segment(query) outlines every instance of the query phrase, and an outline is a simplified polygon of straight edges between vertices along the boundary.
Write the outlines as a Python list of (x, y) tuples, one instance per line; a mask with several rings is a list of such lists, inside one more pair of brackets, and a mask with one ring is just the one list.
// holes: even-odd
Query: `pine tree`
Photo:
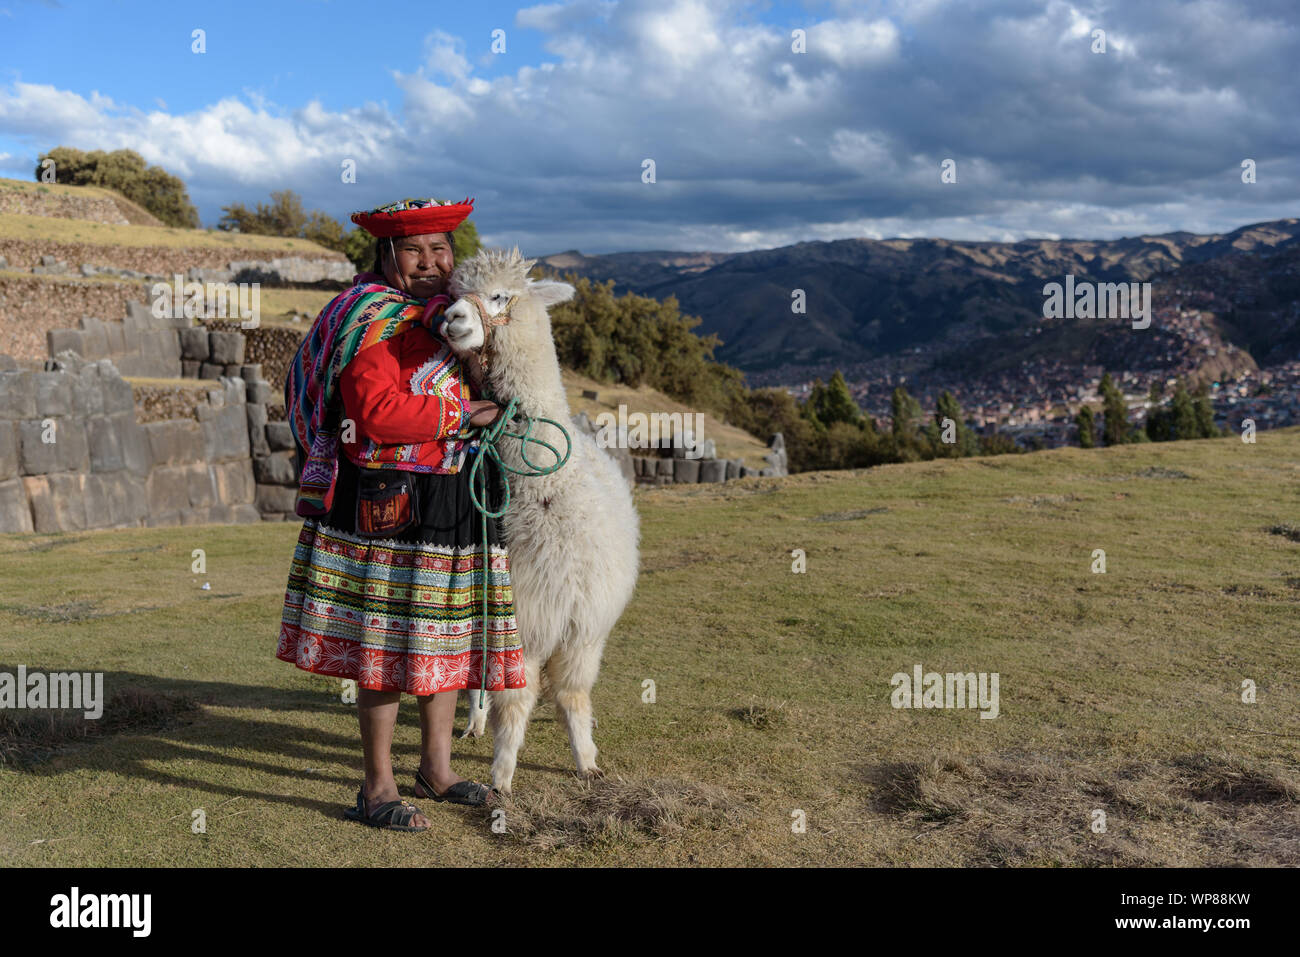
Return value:
[(1090, 406), (1083, 405), (1075, 417), (1075, 424), (1079, 431), (1079, 440), (1081, 448), (1093, 448), (1096, 444), (1096, 427), (1094, 414)]
[(856, 426), (861, 424), (863, 417), (862, 411), (853, 398), (841, 371), (837, 369), (828, 384), (824, 385), (818, 379), (814, 384), (808, 402), (811, 414), (826, 427), (841, 422)]
[(1194, 394), (1193, 409), (1197, 425), (1197, 435), (1204, 438), (1215, 437), (1221, 434), (1214, 421), (1213, 405), (1210, 399), (1207, 385), (1203, 382)]
[(917, 421), (923, 413), (918, 401), (905, 390), (904, 386), (897, 386), (891, 396), (892, 434), (896, 440), (914, 439)]
[[(937, 400), (934, 420), (925, 430), (934, 455), (942, 457), (958, 457), (978, 454), (978, 443), (975, 435), (965, 423), (965, 417), (960, 405), (951, 393), (945, 389)], [(950, 420), (953, 424), (951, 443), (943, 441), (945, 429), (944, 419)]]
[(1180, 378), (1171, 402), (1172, 421), (1171, 425), (1173, 438), (1181, 440), (1199, 437), (1199, 427), (1193, 403), (1184, 383)]
[(1127, 406), (1121, 390), (1116, 386), (1109, 373), (1105, 373), (1099, 388), (1103, 399), (1104, 427), (1104, 438), (1108, 446), (1125, 444), (1128, 440)]

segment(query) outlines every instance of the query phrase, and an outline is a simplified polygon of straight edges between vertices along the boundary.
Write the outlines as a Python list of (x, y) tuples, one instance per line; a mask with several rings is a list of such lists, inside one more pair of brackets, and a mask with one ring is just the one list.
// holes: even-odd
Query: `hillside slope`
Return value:
[[(940, 354), (984, 337), (982, 352), (1016, 351), (1026, 328), (1042, 319), (1043, 284), (1068, 275), (1096, 282), (1145, 281), (1181, 266), (1239, 254), (1263, 254), (1300, 243), (1300, 218), (1244, 226), (1227, 234), (1200, 235), (1184, 232), (1112, 240), (1029, 240), (1015, 243), (959, 242), (938, 239), (848, 240), (800, 243), (789, 247), (732, 254), (651, 252), (588, 256), (572, 251), (540, 259), (543, 265), (600, 280), (615, 279), (619, 292), (629, 290), (659, 298), (676, 295), (683, 311), (703, 318), (698, 334), (717, 333), (724, 341), (717, 358), (750, 372), (833, 361), (845, 365), (919, 349)], [(800, 288), (806, 295), (807, 315), (791, 313), (792, 291)], [(1084, 360), (1083, 353), (1061, 355), (1062, 361)]]

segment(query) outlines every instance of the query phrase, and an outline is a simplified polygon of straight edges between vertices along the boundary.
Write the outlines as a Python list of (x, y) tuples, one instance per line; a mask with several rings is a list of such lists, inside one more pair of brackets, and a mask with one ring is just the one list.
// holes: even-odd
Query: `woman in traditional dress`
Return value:
[[(442, 205), (430, 200), (408, 200), (351, 217), (377, 240), (374, 271), (355, 276), (354, 285), (324, 307), (295, 357), (286, 384), (286, 409), (300, 448), (299, 514), (306, 516), (293, 557), (284, 604), (277, 657), (308, 671), (355, 681), (366, 777), (348, 818), (393, 830), (425, 830), (429, 823), (418, 807), (401, 800), (391, 764), (391, 745), (402, 691), (419, 701), (422, 743), (414, 793), (419, 798), (481, 806), (496, 799), (496, 790), (462, 778), (450, 768), (451, 739), (458, 689), (481, 687), (483, 661), (481, 637), (484, 575), (479, 515), (470, 498), (469, 469), (478, 445), (466, 437), (467, 428), (492, 424), (501, 414), (494, 402), (474, 398), (455, 356), (435, 332), (449, 300), (444, 292), (454, 264), (450, 232), (471, 213), (472, 201)], [(490, 579), (488, 583), (486, 687), (490, 690), (524, 687), (524, 665), (513, 608), (508, 559), (499, 521), (489, 520)], [(486, 459), (489, 508), (501, 509), (500, 476)]]

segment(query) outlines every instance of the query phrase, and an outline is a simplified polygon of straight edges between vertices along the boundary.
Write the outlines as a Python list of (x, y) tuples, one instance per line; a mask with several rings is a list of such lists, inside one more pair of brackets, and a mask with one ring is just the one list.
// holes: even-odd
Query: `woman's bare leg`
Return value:
[[(400, 798), (392, 768), (391, 749), (399, 705), (400, 694), (396, 692), (382, 692), (366, 689), (358, 689), (357, 707), (363, 748), (365, 775), (363, 790), (368, 812), (379, 805)], [(423, 814), (417, 814), (410, 823), (414, 826), (427, 826), (430, 822)]]
[(422, 738), (421, 774), (437, 789), (438, 794), (445, 793), (448, 788), (465, 779), (452, 771), (450, 764), (452, 736), (458, 691), (452, 690), (419, 697)]

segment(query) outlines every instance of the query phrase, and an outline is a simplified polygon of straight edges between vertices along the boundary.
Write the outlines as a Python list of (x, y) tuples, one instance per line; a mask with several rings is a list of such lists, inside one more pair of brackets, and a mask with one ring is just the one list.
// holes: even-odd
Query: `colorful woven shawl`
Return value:
[(354, 278), (354, 285), (331, 301), (321, 312), (292, 360), (285, 386), (286, 415), (305, 453), (312, 449), (317, 433), (327, 421), (326, 417), (337, 394), (339, 375), (351, 360), (364, 349), (393, 337), (419, 323), (433, 331), (435, 320), (451, 302), (448, 296), (441, 295), (425, 300), (408, 297), (373, 273), (362, 273)]

